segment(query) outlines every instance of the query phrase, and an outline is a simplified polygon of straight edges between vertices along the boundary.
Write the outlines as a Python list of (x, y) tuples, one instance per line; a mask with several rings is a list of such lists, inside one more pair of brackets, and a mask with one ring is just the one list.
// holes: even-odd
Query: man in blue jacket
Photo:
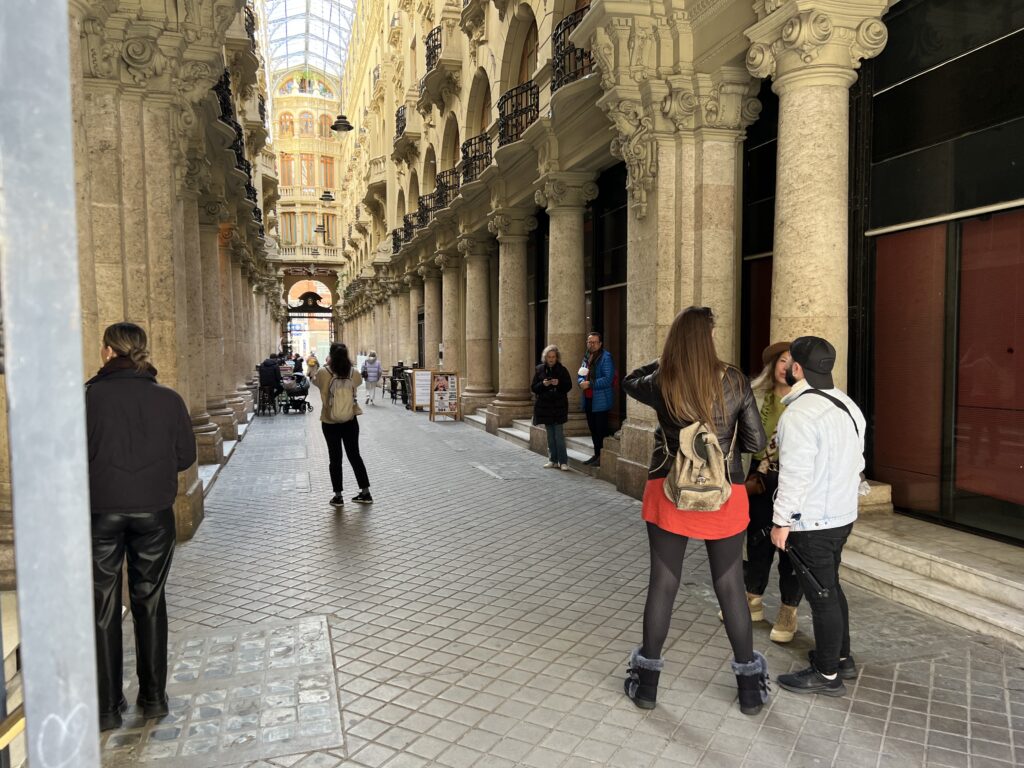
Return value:
[(600, 467), (600, 456), (604, 440), (608, 432), (609, 413), (614, 405), (614, 365), (611, 354), (603, 348), (603, 337), (598, 331), (591, 331), (586, 338), (587, 350), (578, 373), (577, 380), (583, 394), (583, 407), (594, 444), (595, 455), (584, 464)]

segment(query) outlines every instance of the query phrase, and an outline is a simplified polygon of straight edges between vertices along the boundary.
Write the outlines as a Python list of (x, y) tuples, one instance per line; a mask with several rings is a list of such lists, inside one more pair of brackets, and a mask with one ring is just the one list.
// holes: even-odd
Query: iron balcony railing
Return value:
[(512, 143), (521, 139), (523, 132), (537, 120), (539, 113), (539, 89), (533, 81), (528, 81), (504, 93), (498, 101), (499, 120), (498, 121), (499, 147)]
[(258, 95), (258, 112), (261, 123), (265, 124), (267, 119), (266, 104), (266, 98), (262, 95)]
[(492, 151), (492, 145), (491, 138), (486, 132), (463, 142), (461, 147), (463, 171), (463, 183), (469, 183), (477, 180), (480, 175), (491, 163)]
[(409, 242), (413, 236), (418, 212), (413, 212), (403, 216), (403, 242)]
[(575, 81), (593, 72), (593, 59), (590, 51), (573, 46), (569, 37), (589, 9), (589, 5), (575, 11), (564, 18), (556, 27), (552, 36), (553, 42), (553, 76), (551, 86), (552, 93), (567, 84)]
[(406, 128), (406, 106), (402, 104), (396, 111), (396, 132), (394, 141), (396, 142), (404, 135)]
[(437, 211), (449, 206), (454, 198), (458, 195), (461, 182), (460, 172), (456, 167), (442, 172), (437, 175), (435, 194), (438, 198), (435, 200)]
[(391, 232), (392, 242), (392, 250), (393, 254), (398, 254), (403, 243), (403, 228), (396, 228)]
[(255, 53), (257, 49), (256, 34), (256, 17), (253, 9), (248, 6), (244, 6), (244, 24), (246, 32), (250, 42), (251, 51)]
[(436, 67), (440, 56), (441, 48), (441, 26), (439, 25), (431, 30), (427, 35), (425, 41), (425, 51), (426, 71), (430, 71)]
[(426, 195), (421, 195), (418, 200), (419, 208), (417, 212), (416, 227), (421, 228), (426, 227), (433, 218), (436, 211), (437, 192)]

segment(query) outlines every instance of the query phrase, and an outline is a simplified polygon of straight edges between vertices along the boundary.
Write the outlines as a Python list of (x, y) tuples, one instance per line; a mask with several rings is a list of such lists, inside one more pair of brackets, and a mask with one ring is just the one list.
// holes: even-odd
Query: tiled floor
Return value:
[[(999, 768), (1024, 763), (1024, 654), (854, 588), (848, 589), (860, 675), (844, 699), (825, 699), (775, 692), (759, 717), (744, 717), (736, 707), (730, 655), (699, 542), (688, 553), (655, 711), (637, 711), (620, 692), (625, 657), (637, 640), (647, 577), (646, 541), (637, 503), (590, 477), (541, 469), (543, 458), (459, 423), (437, 422), (384, 403), (363, 409), (361, 442), (377, 503), (333, 511), (317, 413), (257, 419), (207, 499), (207, 517), (194, 540), (178, 549), (168, 589), (172, 633), (175, 707), (166, 722), (143, 725), (132, 719), (105, 740), (106, 765), (293, 767), (544, 766), (965, 766)], [(289, 676), (273, 666), (275, 639), (327, 621), (334, 686), (325, 702), (321, 675), (329, 675), (319, 648)], [(800, 667), (812, 641), (803, 631), (789, 647), (770, 643), (768, 623), (755, 624), (755, 646), (766, 653), (773, 674)], [(302, 703), (330, 705), (311, 721)], [(242, 730), (251, 734), (241, 753), (230, 736)], [(316, 721), (323, 733), (301, 732), (302, 723)], [(302, 690), (317, 690), (317, 701), (302, 702)], [(294, 691), (271, 687), (292, 680)], [(811, 623), (802, 609), (801, 628)]]

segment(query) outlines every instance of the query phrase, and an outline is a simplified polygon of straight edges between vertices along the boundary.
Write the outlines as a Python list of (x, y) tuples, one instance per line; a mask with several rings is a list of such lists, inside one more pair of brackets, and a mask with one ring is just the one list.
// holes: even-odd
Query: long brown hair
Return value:
[(120, 322), (108, 326), (104, 333), (102, 342), (105, 347), (110, 347), (117, 357), (129, 360), (138, 371), (146, 371), (150, 366), (150, 355), (147, 336), (143, 328), (133, 323), (127, 322)]
[(702, 421), (709, 426), (714, 426), (716, 410), (724, 419), (724, 397), (722, 379), (726, 366), (718, 358), (712, 336), (714, 317), (711, 308), (692, 306), (683, 310), (675, 317), (666, 337), (659, 368), (659, 383), (663, 399), (671, 416), (678, 422)]

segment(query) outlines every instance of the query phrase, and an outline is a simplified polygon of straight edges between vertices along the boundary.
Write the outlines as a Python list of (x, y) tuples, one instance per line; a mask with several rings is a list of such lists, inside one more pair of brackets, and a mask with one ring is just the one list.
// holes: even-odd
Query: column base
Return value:
[(566, 436), (589, 436), (590, 432), (584, 412), (579, 411), (570, 411), (567, 423), (563, 426)]
[(614, 477), (606, 476), (604, 470), (604, 451), (602, 451), (602, 476), (614, 483), (619, 491), (638, 499), (642, 498), (648, 477), (651, 456), (655, 441), (655, 424), (644, 422), (627, 420), (621, 429), (616, 458), (614, 462)]
[(486, 419), (486, 431), (495, 435), (500, 428), (509, 427), (515, 419), (532, 418), (533, 406), (531, 400), (515, 400), (510, 397), (499, 394), (498, 399), (491, 402), (483, 412)]
[(180, 543), (192, 538), (202, 521), (204, 516), (203, 486), (198, 474), (198, 462), (178, 475), (178, 492), (173, 505), (176, 528), (176, 540)]
[(223, 445), (223, 438), (218, 425), (211, 420), (209, 414), (205, 412), (199, 416), (193, 418), (193, 431), (196, 437), (197, 444), (198, 460), (199, 464), (223, 464), (225, 460)]
[[(237, 390), (237, 394), (243, 401), (245, 410), (245, 414), (250, 415), (254, 412), (256, 396), (254, 393), (258, 391), (258, 386), (254, 385), (243, 384), (238, 386)], [(246, 422), (250, 419), (246, 418)]]
[(474, 414), (479, 410), (487, 407), (495, 398), (495, 392), (481, 392), (473, 391), (471, 392), (463, 392), (461, 396), (461, 406), (463, 415)]
[(213, 404), (208, 404), (208, 409), (211, 421), (218, 426), (223, 440), (238, 441), (237, 419), (234, 411), (225, 401)]
[(232, 410), (236, 423), (236, 434), (237, 434), (237, 424), (244, 424), (248, 422), (246, 405), (245, 401), (239, 393), (231, 393), (226, 396), (226, 406)]

